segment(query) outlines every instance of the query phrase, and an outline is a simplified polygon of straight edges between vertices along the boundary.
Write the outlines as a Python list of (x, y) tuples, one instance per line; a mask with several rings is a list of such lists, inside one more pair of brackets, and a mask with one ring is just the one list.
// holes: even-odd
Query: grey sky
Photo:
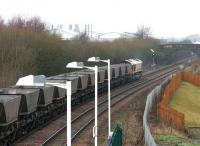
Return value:
[(45, 21), (51, 24), (62, 24), (67, 27), (70, 24), (79, 24), (83, 26), (86, 24), (93, 24), (93, 30), (99, 32), (112, 32), (110, 31), (122, 32), (127, 31), (132, 32), (136, 31), (138, 25), (147, 25), (152, 27), (154, 36), (165, 37), (183, 37), (191, 34), (200, 33), (200, 19), (199, 21), (200, 10), (199, 6), (200, 2), (199, 0), (0, 0), (0, 14), (4, 19), (8, 19), (15, 15), (30, 16), (39, 16)]

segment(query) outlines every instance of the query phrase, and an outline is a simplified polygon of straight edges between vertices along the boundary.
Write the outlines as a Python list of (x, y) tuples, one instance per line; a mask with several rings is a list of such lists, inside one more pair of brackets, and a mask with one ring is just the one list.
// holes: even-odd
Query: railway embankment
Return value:
[(180, 146), (184, 145), (195, 146), (199, 146), (200, 144), (199, 119), (198, 121), (199, 113), (199, 98), (198, 94), (200, 91), (199, 86), (200, 76), (191, 72), (182, 72), (175, 75), (163, 89), (161, 97), (155, 102), (153, 106), (154, 108), (148, 118), (149, 124), (150, 129), (153, 134), (154, 139), (156, 144), (162, 146), (170, 145), (171, 146)]

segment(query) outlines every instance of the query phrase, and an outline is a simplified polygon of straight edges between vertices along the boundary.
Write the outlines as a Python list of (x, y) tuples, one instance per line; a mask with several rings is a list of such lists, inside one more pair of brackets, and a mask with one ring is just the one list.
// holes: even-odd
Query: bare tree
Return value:
[(138, 26), (137, 31), (135, 34), (138, 39), (145, 39), (149, 38), (152, 33), (151, 27), (150, 26), (146, 26), (142, 25), (140, 26)]
[(40, 31), (40, 32), (48, 30), (46, 28), (46, 23), (41, 21), (42, 20), (38, 17), (37, 16), (29, 18), (24, 18), (20, 16), (15, 16), (17, 17), (13, 17), (8, 23), (8, 26), (14, 27), (15, 28), (22, 29), (26, 30), (25, 29), (29, 31), (31, 30), (34, 31)]
[(4, 27), (5, 25), (4, 24), (4, 20), (0, 15), (0, 29)]
[(26, 21), (26, 27), (29, 29), (33, 29), (35, 31), (45, 31), (46, 29), (46, 24), (43, 22), (42, 22), (40, 18), (36, 16), (37, 17), (33, 17)]
[(4, 25), (4, 20), (0, 15), (0, 25)]
[(25, 27), (25, 22), (26, 20), (20, 16), (17, 16), (13, 17), (10, 21), (9, 19), (8, 26), (15, 28), (17, 28), (21, 29)]

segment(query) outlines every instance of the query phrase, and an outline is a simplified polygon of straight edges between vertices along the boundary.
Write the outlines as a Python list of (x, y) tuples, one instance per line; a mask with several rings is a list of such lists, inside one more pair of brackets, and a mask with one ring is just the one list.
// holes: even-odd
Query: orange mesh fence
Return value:
[(167, 107), (168, 102), (169, 104), (170, 99), (179, 86), (182, 80), (185, 80), (195, 85), (200, 86), (200, 76), (198, 75), (197, 75), (187, 72), (184, 71), (179, 73), (175, 76), (174, 76), (170, 82), (166, 87), (164, 91), (162, 99), (157, 108), (158, 109), (157, 113), (160, 120), (165, 122), (178, 129), (183, 130), (184, 130), (184, 114), (177, 111), (173, 109)]
[(173, 127), (178, 129), (180, 130), (184, 130), (184, 114), (181, 113), (176, 111), (176, 110), (166, 107), (165, 105), (159, 104), (159, 106), (158, 115), (160, 120), (165, 122)]
[(167, 105), (170, 99), (170, 98), (176, 90), (178, 87), (181, 81), (182, 75), (182, 73), (178, 73), (175, 77), (174, 76), (168, 85), (167, 85), (164, 91), (163, 96), (161, 103), (165, 105)]
[(200, 76), (192, 73), (183, 71), (182, 75), (183, 74), (182, 78), (183, 76), (183, 80), (185, 80), (195, 85), (200, 86)]

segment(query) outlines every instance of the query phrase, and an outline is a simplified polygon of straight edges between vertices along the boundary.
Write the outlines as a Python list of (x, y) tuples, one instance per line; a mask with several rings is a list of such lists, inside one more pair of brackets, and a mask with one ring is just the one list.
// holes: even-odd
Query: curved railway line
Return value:
[[(179, 66), (184, 61), (180, 61), (173, 65), (169, 65), (156, 70), (156, 71), (145, 73), (142, 79), (136, 82), (132, 82), (125, 85), (112, 90), (111, 95), (112, 95), (111, 104), (113, 106), (128, 96), (138, 92), (139, 90), (147, 87), (153, 84), (155, 84), (167, 76), (174, 73), (178, 70)], [(16, 145), (22, 146), (29, 145), (66, 145), (66, 127), (65, 123), (66, 121), (66, 117), (63, 113), (63, 116), (59, 117), (58, 119), (54, 121), (44, 128), (38, 131), (33, 133), (22, 140), (17, 142)], [(83, 105), (77, 108), (73, 109), (72, 114), (72, 140), (74, 140), (94, 119), (94, 107), (90, 105), (94, 105), (92, 100)], [(98, 99), (98, 114), (100, 115), (107, 110), (107, 94), (102, 94)]]
[[(135, 93), (140, 90), (149, 86), (156, 83), (167, 76), (175, 72), (174, 70), (167, 73), (168, 74), (163, 74), (158, 77), (159, 76), (156, 76), (152, 78), (145, 81), (137, 82), (139, 83), (135, 85), (131, 85), (131, 84), (125, 89), (119, 93), (114, 93), (111, 98), (111, 106), (113, 106), (130, 95)], [(72, 122), (72, 140), (73, 140), (94, 120), (94, 107), (91, 108), (83, 113), (79, 116), (75, 118)], [(53, 135), (42, 144), (41, 145), (41, 146), (48, 145), (46, 146), (55, 145), (62, 145), (64, 144), (66, 146), (65, 141), (66, 143), (66, 125), (65, 125), (60, 129)], [(98, 104), (98, 115), (100, 115), (104, 112), (107, 111), (107, 99), (99, 103)]]

